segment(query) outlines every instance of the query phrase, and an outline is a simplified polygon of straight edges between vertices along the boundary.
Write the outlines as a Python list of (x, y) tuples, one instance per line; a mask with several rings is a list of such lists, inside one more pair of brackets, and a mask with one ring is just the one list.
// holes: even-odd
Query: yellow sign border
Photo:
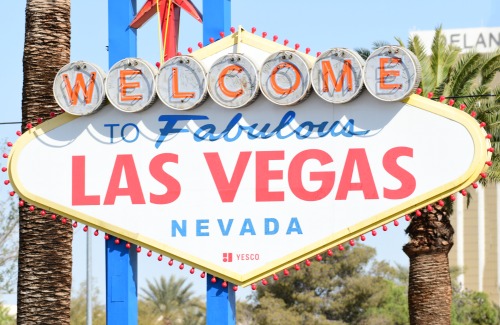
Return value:
[[(470, 134), (474, 144), (474, 158), (468, 170), (459, 178), (436, 189), (407, 201), (382, 213), (373, 216), (351, 227), (333, 234), (290, 254), (246, 274), (239, 274), (235, 273), (169, 246), (134, 232), (126, 230), (64, 206), (50, 202), (26, 190), (19, 180), (16, 171), (19, 155), (28, 143), (43, 134), (62, 125), (70, 122), (78, 117), (66, 113), (52, 119), (24, 133), (13, 146), (8, 162), (8, 171), (12, 186), (18, 195), (25, 200), (48, 212), (59, 214), (101, 230), (127, 241), (136, 244), (197, 268), (238, 285), (246, 286), (268, 276), (346, 242), (394, 220), (403, 215), (411, 213), (422, 207), (435, 202), (465, 188), (478, 179), (480, 174), (487, 169), (486, 161), (490, 160), (492, 154), (487, 150), (491, 145), (484, 130), (474, 118), (464, 112), (441, 103), (436, 102), (418, 95), (412, 95), (403, 102), (412, 106), (452, 120), (464, 126)], [(193, 57), (200, 60), (242, 42), (270, 53), (281, 50), (293, 50), (287, 47), (259, 37), (240, 29), (240, 31), (194, 53)], [(314, 57), (304, 54), (309, 61), (314, 62)]]

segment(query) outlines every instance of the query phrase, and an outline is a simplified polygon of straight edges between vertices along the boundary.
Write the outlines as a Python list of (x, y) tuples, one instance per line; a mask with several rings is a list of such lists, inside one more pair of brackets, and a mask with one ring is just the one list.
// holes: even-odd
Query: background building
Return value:
[[(460, 48), (464, 51), (475, 50), (480, 53), (495, 52), (500, 46), (500, 27), (484, 27), (480, 28), (454, 29), (443, 29), (442, 32), (446, 39), (447, 43), (454, 45)], [(418, 31), (410, 32), (410, 36), (418, 35), (423, 42), (430, 54), (430, 49), (435, 32), (434, 30), (429, 30), (427, 31)]]
[[(500, 304), (500, 221), (500, 208), (498, 204), (500, 200), (500, 184), (493, 184), (474, 190), (471, 186), (468, 190), (472, 196), (470, 203), (467, 208), (467, 198), (461, 198), (455, 208), (455, 212), (451, 219), (455, 229), (455, 244), (450, 253), (450, 265), (462, 268), (464, 272), (458, 279), (464, 288), (473, 290), (486, 292), (496, 304)], [(458, 205), (462, 205), (462, 210)]]

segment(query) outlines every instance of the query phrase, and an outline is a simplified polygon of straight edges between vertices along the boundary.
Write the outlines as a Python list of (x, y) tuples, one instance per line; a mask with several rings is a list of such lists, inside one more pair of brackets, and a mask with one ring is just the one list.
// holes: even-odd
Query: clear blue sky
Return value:
[[(241, 25), (248, 30), (255, 26), (259, 34), (266, 30), (268, 39), (277, 34), (281, 43), (286, 37), (292, 45), (299, 42), (302, 48), (310, 47), (313, 53), (335, 47), (357, 48), (362, 47), (370, 48), (375, 40), (393, 42), (395, 36), (406, 39), (412, 30), (431, 30), (440, 25), (447, 29), (500, 26), (500, 1), (494, 0), (427, 0), (398, 2), (376, 1), (355, 1), (320, 0), (314, 1), (284, 0), (232, 0), (232, 26)], [(0, 34), (2, 73), (0, 80), (3, 101), (0, 116), (0, 122), (21, 121), (22, 68), (25, 0), (10, 0), (3, 3), (4, 13), (9, 18), (4, 21), (4, 30)], [(106, 71), (108, 67), (106, 47), (107, 43), (107, 0), (72, 0), (72, 28), (71, 61), (83, 60), (95, 63)], [(398, 228), (391, 226), (386, 234), (381, 231), (375, 239), (368, 235), (367, 243), (377, 248), (379, 258), (408, 266), (408, 261), (401, 248), (407, 240), (404, 234), (406, 223), (403, 218)], [(147, 258), (145, 253), (141, 253), (139, 261), (139, 286), (143, 288), (146, 278), (152, 279), (161, 275), (169, 276), (170, 271), (193, 280), (197, 293), (204, 294), (205, 281), (196, 276), (190, 276), (188, 270), (181, 271), (169, 269), (165, 259), (161, 264), (155, 257)], [(152, 63), (159, 61), (158, 31), (156, 15), (138, 32), (138, 56)], [(197, 43), (202, 40), (202, 25), (183, 13), (181, 20), (179, 51), (186, 53), (188, 47), (197, 48)], [(85, 254), (86, 248), (85, 235), (80, 226), (75, 233), (73, 278), (76, 289), (85, 278)], [(95, 284), (104, 292), (104, 240), (102, 236), (93, 240), (93, 273), (96, 280)], [(18, 126), (0, 125), (0, 138), (7, 138), (10, 142), (15, 140)], [(15, 295), (8, 295), (1, 298), (8, 303), (15, 303)], [(193, 0), (196, 6), (202, 11), (202, 0)], [(243, 298), (249, 290), (238, 291), (238, 297)], [(9, 195), (3, 187), (0, 196)], [(138, 0), (138, 8), (146, 1)]]

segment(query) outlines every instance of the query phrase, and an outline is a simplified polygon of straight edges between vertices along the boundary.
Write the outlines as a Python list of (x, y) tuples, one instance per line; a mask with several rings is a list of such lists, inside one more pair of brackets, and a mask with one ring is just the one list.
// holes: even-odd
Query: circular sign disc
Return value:
[(257, 70), (252, 62), (247, 58), (239, 54), (227, 54), (214, 62), (208, 74), (208, 91), (212, 99), (221, 106), (228, 108), (240, 108), (248, 105), (254, 101), (259, 94), (259, 89), (257, 81)]
[(412, 52), (402, 47), (394, 46), (384, 46), (374, 51), (367, 59), (363, 75), (365, 86), (372, 95), (377, 98), (384, 101), (399, 101), (409, 96), (416, 90), (421, 79), (421, 69), (419, 61)]
[(319, 56), (314, 64), (311, 72), (312, 86), (316, 93), (323, 99), (331, 103), (346, 103), (357, 97), (361, 92), (363, 88), (363, 73), (364, 61), (358, 53), (344, 48), (332, 48)]
[(173, 109), (180, 110), (188, 110), (199, 106), (205, 101), (208, 95), (204, 68), (194, 58), (187, 56), (177, 56), (170, 59), (163, 64), (160, 69), (157, 78), (156, 89), (158, 96), (164, 104)]
[(153, 104), (156, 98), (155, 85), (155, 76), (158, 69), (146, 61), (136, 58), (129, 58), (119, 61), (111, 67), (106, 82), (106, 93), (109, 101), (118, 109), (125, 112), (138, 112), (148, 108)]
[(53, 91), (55, 99), (59, 106), (69, 114), (81, 116), (91, 114), (99, 110), (104, 104), (105, 95), (104, 84), (105, 76), (101, 69), (93, 64), (82, 61), (70, 63), (61, 68), (56, 75), (53, 85)]
[(280, 105), (294, 105), (305, 99), (310, 93), (311, 80), (309, 74), (309, 67), (305, 60), (296, 52), (290, 51), (282, 51), (271, 54), (263, 63), (260, 73), (260, 86), (263, 93), (271, 102)]

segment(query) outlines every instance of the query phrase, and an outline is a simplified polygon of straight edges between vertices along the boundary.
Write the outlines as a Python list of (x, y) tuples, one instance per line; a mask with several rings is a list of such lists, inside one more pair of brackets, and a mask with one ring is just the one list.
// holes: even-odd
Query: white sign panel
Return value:
[(410, 211), (431, 195), (456, 191), (456, 180), (467, 180), (478, 159), (476, 144), (467, 127), (448, 118), (405, 103), (385, 103), (366, 93), (359, 100), (334, 108), (316, 96), (291, 110), (279, 107), (261, 97), (255, 105), (230, 113), (210, 100), (194, 111), (171, 110), (158, 103), (141, 114), (128, 114), (107, 106), (97, 114), (74, 119), (64, 116), (48, 123), (61, 125), (45, 132), (39, 128), (21, 139), (10, 165), (17, 189), (27, 200), (45, 203), (48, 209), (74, 217), (91, 225), (226, 277), (239, 284), (254, 281), (276, 267), (276, 261), (296, 262), (316, 251), (329, 248), (341, 238), (345, 241), (353, 235), (349, 230), (355, 228), (358, 235), (371, 230), (366, 223), (375, 216), (383, 216), (379, 225)]

